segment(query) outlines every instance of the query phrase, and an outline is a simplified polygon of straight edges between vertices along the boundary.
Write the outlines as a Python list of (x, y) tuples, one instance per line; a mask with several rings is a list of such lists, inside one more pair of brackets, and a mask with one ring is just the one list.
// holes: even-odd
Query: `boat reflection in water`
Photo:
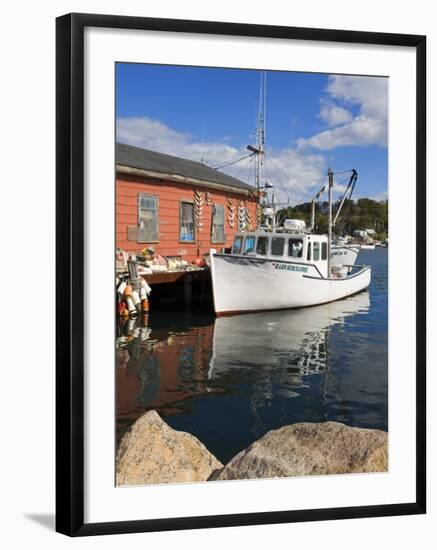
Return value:
[(215, 323), (213, 343), (213, 356), (210, 363), (209, 378), (217, 378), (229, 371), (243, 367), (261, 367), (267, 375), (272, 369), (285, 378), (292, 374), (293, 386), (302, 384), (302, 376), (324, 371), (326, 367), (328, 330), (331, 325), (343, 322), (346, 317), (355, 314), (367, 312), (370, 306), (369, 293), (365, 291), (346, 299), (320, 306), (290, 310), (248, 314), (240, 316), (218, 318)]
[[(365, 291), (347, 299), (320, 306), (296, 310), (267, 312), (214, 319), (211, 315), (189, 315), (183, 312), (155, 312), (143, 320), (128, 321), (118, 327), (116, 352), (117, 368), (117, 434), (119, 439), (133, 422), (147, 410), (154, 409), (174, 428), (195, 434), (220, 460), (227, 460), (268, 430), (297, 421), (321, 421), (327, 418), (325, 399), (329, 382), (330, 346), (331, 331), (335, 325), (342, 326), (348, 319), (367, 312), (370, 306), (369, 293)], [(344, 410), (338, 410), (338, 419), (334, 405), (328, 419), (344, 421)], [(336, 403), (344, 401), (344, 396), (334, 396)], [(335, 384), (335, 391), (344, 392)], [(351, 338), (345, 335), (344, 343)]]

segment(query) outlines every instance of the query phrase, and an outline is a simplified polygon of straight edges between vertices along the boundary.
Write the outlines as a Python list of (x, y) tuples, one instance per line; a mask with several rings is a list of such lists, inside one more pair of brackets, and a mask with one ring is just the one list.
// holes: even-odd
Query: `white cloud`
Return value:
[[(196, 140), (189, 134), (176, 131), (160, 121), (146, 117), (117, 118), (117, 141), (128, 144), (164, 153), (203, 162), (214, 167), (227, 163), (249, 154), (245, 144), (239, 147), (230, 146), (222, 140), (215, 142), (200, 142)], [(274, 185), (275, 193), (279, 202), (301, 202), (308, 199), (307, 193), (314, 188), (320, 187), (325, 178), (326, 160), (322, 155), (296, 149), (286, 149), (276, 150), (269, 148), (266, 152), (266, 161), (261, 173), (261, 185), (267, 181)], [(254, 185), (254, 168), (247, 160), (232, 166), (223, 168), (222, 171), (249, 183)]]
[(318, 191), (326, 177), (326, 160), (322, 155), (310, 153), (288, 148), (279, 150), (266, 149), (266, 172), (267, 180), (274, 185), (275, 189), (280, 201), (284, 202), (289, 201), (292, 203), (296, 203), (310, 200), (314, 194)]
[(147, 117), (127, 117), (117, 119), (117, 141), (123, 143), (198, 161), (206, 161), (209, 165), (213, 166), (230, 161), (238, 157), (240, 151), (236, 148), (222, 142), (214, 143), (195, 142), (189, 134), (177, 131), (157, 120), (151, 119)]
[[(377, 77), (345, 76), (330, 76), (326, 90), (327, 97), (322, 98), (320, 115), (327, 123), (329, 128), (309, 138), (296, 140), (299, 148), (311, 147), (321, 150), (328, 150), (343, 146), (363, 146), (376, 145), (382, 147), (387, 147), (388, 127), (388, 79)], [(359, 112), (354, 116), (344, 106), (357, 110)]]
[(339, 106), (325, 100), (321, 101), (320, 117), (331, 127), (350, 122), (353, 117), (351, 113), (342, 107)]

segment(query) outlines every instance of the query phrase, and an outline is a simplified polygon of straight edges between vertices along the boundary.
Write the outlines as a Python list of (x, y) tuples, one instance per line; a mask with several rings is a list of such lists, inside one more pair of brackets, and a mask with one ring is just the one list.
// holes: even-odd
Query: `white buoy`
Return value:
[(126, 296), (125, 298), (127, 307), (130, 315), (136, 314), (137, 311), (132, 299), (130, 296)]
[(152, 289), (147, 283), (145, 279), (142, 279), (141, 282), (141, 288), (144, 288), (148, 296), (148, 293), (149, 295)]
[(119, 286), (117, 290), (119, 294), (123, 295), (124, 291), (126, 287), (126, 283), (124, 280)]

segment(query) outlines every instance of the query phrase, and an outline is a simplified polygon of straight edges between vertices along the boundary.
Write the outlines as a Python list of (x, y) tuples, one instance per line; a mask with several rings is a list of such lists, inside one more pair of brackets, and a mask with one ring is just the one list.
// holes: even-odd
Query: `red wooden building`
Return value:
[(258, 197), (254, 187), (204, 164), (123, 144), (116, 144), (116, 246), (130, 252), (138, 252), (151, 245), (162, 256), (177, 256), (189, 261), (208, 252), (210, 248), (220, 249), (231, 246), (235, 233), (243, 227), (254, 228), (256, 224)]

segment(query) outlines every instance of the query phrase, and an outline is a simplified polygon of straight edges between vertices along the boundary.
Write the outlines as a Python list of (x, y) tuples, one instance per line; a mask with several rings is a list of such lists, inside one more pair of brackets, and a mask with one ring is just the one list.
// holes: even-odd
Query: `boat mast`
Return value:
[(260, 187), (261, 170), (263, 165), (264, 159), (265, 131), (265, 112), (266, 90), (266, 73), (261, 71), (260, 80), (260, 94), (259, 98), (258, 121), (256, 133), (256, 140), (258, 152), (257, 157), (255, 178), (256, 180), (256, 186), (258, 190)]
[(331, 251), (332, 229), (332, 199), (333, 177), (333, 172), (329, 167), (328, 172), (328, 252), (327, 256), (328, 278), (332, 277), (331, 276)]
[[(266, 93), (266, 72), (262, 71), (260, 74), (260, 85), (259, 102), (257, 118), (256, 122), (257, 126), (255, 135), (256, 137), (256, 145), (248, 145), (247, 149), (252, 152), (255, 157), (255, 186), (258, 191), (260, 191), (261, 187), (260, 183), (262, 167), (264, 163), (265, 129), (266, 128), (265, 121)], [(274, 213), (274, 218), (276, 214)]]
[(248, 145), (247, 149), (253, 153), (256, 157), (255, 168), (255, 185), (258, 190), (260, 189), (260, 183), (261, 171), (264, 161), (265, 130), (265, 113), (266, 91), (266, 73), (261, 71), (260, 78), (260, 90), (256, 134), (255, 132), (256, 140), (256, 146)]

